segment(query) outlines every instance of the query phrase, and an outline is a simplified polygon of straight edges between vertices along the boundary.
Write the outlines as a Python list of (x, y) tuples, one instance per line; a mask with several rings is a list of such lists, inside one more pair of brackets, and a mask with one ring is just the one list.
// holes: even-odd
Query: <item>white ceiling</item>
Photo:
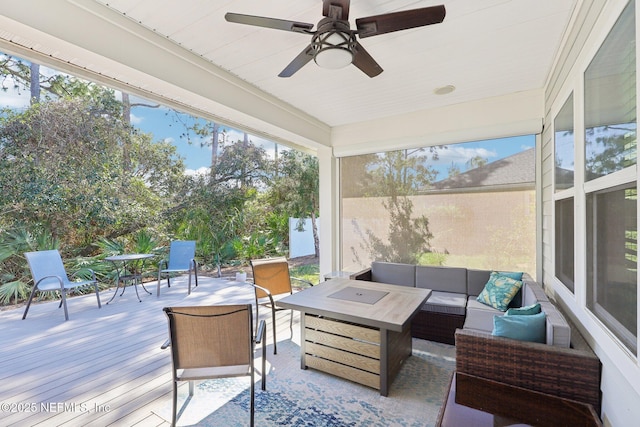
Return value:
[[(171, 87), (161, 84), (164, 75), (159, 71), (145, 80), (129, 70), (143, 71), (144, 66), (132, 64), (138, 56), (159, 67), (173, 68), (171, 57), (188, 58), (194, 54), (225, 71), (216, 75), (251, 94), (253, 99), (268, 101), (276, 110), (303, 117), (303, 121), (329, 133), (335, 128), (495, 97), (543, 88), (572, 15), (577, 0), (352, 0), (350, 14), (352, 29), (356, 18), (441, 4), (445, 4), (447, 12), (444, 23), (362, 39), (360, 42), (385, 71), (371, 79), (353, 66), (338, 70), (325, 70), (310, 62), (289, 79), (276, 76), (311, 41), (308, 35), (229, 23), (223, 18), (226, 12), (265, 16), (316, 24), (322, 17), (322, 2), (318, 0), (44, 0), (25, 2), (0, 0), (0, 39), (0, 50), (26, 46), (31, 53), (40, 53), (76, 67), (176, 100), (180, 104), (196, 106), (197, 100), (173, 90), (182, 83), (176, 78)], [(207, 91), (207, 81), (201, 81), (202, 96), (216, 101), (196, 107), (211, 114), (236, 125), (246, 125), (250, 130), (263, 126), (265, 133), (293, 140), (298, 133), (313, 141), (313, 133), (301, 132), (264, 112), (255, 122), (251, 98), (234, 103), (229, 100), (225, 84)], [(73, 45), (107, 57), (110, 53), (134, 48), (115, 35), (113, 28), (150, 40), (150, 32), (172, 43), (170, 47), (154, 43), (170, 56), (156, 57), (151, 49), (135, 52), (129, 64), (123, 63), (124, 56), (115, 52), (108, 63), (85, 55), (82, 49), (72, 50)], [(72, 17), (70, 8), (84, 11), (110, 24), (112, 29), (91, 44), (84, 39), (101, 28), (92, 21)], [(449, 95), (435, 95), (434, 88), (453, 84), (457, 89)], [(38, 17), (28, 16), (28, 3), (37, 3)], [(317, 137), (318, 142), (330, 145), (330, 139)], [(82, 28), (80, 33), (62, 26)], [(279, 134), (275, 128), (289, 128)]]

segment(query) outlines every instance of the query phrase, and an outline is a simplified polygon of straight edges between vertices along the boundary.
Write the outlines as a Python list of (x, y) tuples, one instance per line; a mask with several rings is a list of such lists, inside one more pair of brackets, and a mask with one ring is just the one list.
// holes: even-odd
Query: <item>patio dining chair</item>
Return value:
[(169, 255), (167, 259), (160, 261), (158, 273), (157, 296), (160, 296), (161, 279), (162, 275), (166, 275), (167, 281), (167, 286), (170, 287), (170, 278), (171, 274), (182, 272), (188, 272), (188, 294), (191, 294), (191, 273), (195, 278), (195, 286), (198, 287), (197, 266), (195, 259), (196, 241), (185, 241), (175, 240), (170, 243)]
[[(60, 254), (58, 250), (44, 250), (24, 253), (30, 269), (34, 283), (32, 291), (28, 300), (26, 306), (22, 319), (26, 318), (31, 303), (36, 292), (59, 292), (61, 296), (61, 301), (59, 307), (64, 307), (65, 320), (69, 320), (66, 298), (67, 292), (76, 288), (86, 286), (94, 286), (99, 309), (101, 306), (100, 297), (96, 278), (93, 270), (89, 270), (92, 276), (92, 280), (75, 281), (71, 281), (67, 274)], [(71, 276), (73, 278), (75, 274)]]
[(261, 321), (254, 337), (253, 332), (252, 304), (228, 305), (169, 307), (163, 309), (168, 318), (169, 330), (169, 339), (161, 348), (171, 347), (173, 384), (173, 401), (172, 426), (175, 426), (177, 417), (177, 387), (179, 381), (189, 381), (189, 396), (194, 396), (194, 380), (250, 376), (250, 426), (254, 425), (255, 400), (254, 359), (255, 345), (262, 343), (261, 389), (266, 390), (266, 350), (264, 340), (265, 322)]
[[(272, 322), (274, 349), (274, 354), (277, 354), (276, 335), (276, 311), (282, 309), (277, 307), (277, 299), (293, 293), (292, 281), (296, 281), (309, 286), (313, 286), (312, 282), (299, 278), (290, 276), (289, 265), (286, 257), (278, 257), (274, 258), (260, 259), (250, 261), (252, 267), (256, 305), (256, 321), (258, 317), (258, 309), (259, 305), (270, 307), (272, 314)], [(293, 314), (291, 311), (290, 325), (290, 329), (292, 333)]]

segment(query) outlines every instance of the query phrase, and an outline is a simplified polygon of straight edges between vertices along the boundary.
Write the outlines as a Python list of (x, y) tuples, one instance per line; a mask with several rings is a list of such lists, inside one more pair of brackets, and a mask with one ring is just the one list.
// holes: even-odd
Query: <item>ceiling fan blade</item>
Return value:
[(229, 22), (243, 24), (261, 27), (309, 34), (314, 25), (312, 24), (265, 17), (248, 15), (233, 13), (225, 13), (225, 19)]
[(370, 77), (374, 77), (380, 74), (383, 70), (377, 62), (373, 58), (364, 48), (360, 43), (356, 42), (354, 49), (354, 57), (352, 63), (354, 65)]
[(348, 21), (349, 14), (350, 0), (323, 0), (323, 16), (333, 18), (339, 20)]
[(445, 5), (436, 6), (397, 12), (374, 16), (367, 17), (356, 19), (356, 25), (358, 32), (358, 36), (362, 38), (423, 26), (440, 23), (443, 21), (446, 14)]
[(309, 45), (299, 54), (294, 59), (278, 76), (281, 77), (290, 77), (299, 70), (305, 65), (313, 58), (314, 50), (312, 46), (313, 45)]

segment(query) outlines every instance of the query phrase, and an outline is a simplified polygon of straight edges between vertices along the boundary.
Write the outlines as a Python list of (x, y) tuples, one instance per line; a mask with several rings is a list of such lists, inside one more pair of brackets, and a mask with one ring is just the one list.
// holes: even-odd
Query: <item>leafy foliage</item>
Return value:
[[(99, 237), (113, 237), (134, 231), (150, 223), (160, 213), (163, 198), (172, 196), (172, 192), (180, 184), (182, 164), (175, 156), (175, 149), (162, 144), (151, 144), (149, 136), (133, 134), (119, 120), (120, 114), (112, 92), (104, 90), (100, 94), (93, 90), (84, 97), (68, 98), (36, 104), (23, 112), (5, 111), (0, 124), (0, 186), (4, 189), (0, 198), (0, 210), (4, 227), (10, 227), (23, 221), (33, 227), (45, 227), (65, 246), (81, 247), (90, 245)], [(132, 174), (125, 174), (122, 165), (122, 144), (132, 145), (132, 158), (136, 166)]]
[(363, 245), (371, 255), (372, 259), (403, 263), (418, 264), (423, 253), (431, 251), (430, 242), (433, 236), (429, 229), (428, 219), (425, 215), (412, 219), (413, 204), (408, 197), (391, 197), (383, 204), (390, 214), (389, 229), (386, 239), (380, 238), (368, 229)]
[(316, 220), (319, 213), (319, 165), (316, 157), (297, 151), (292, 150), (283, 152), (279, 162), (275, 165), (277, 169), (274, 177), (269, 196), (270, 204), (274, 207), (276, 214), (288, 213), (287, 217), (292, 216), (301, 219), (297, 229), (303, 229), (305, 225), (305, 218), (311, 218), (311, 225), (314, 238), (315, 254), (319, 255), (319, 246), (318, 229)]
[[(350, 172), (352, 178), (361, 175), (366, 185), (358, 185), (356, 189), (344, 190), (352, 197), (372, 196), (385, 197), (383, 205), (389, 214), (389, 226), (386, 238), (381, 238), (371, 230), (360, 231), (357, 227), (356, 231), (361, 237), (361, 247), (367, 251), (373, 260), (418, 264), (425, 253), (431, 252), (430, 242), (433, 236), (429, 228), (428, 218), (424, 215), (413, 217), (413, 203), (408, 196), (429, 187), (438, 173), (426, 164), (426, 149), (411, 150), (401, 150), (356, 158), (355, 170)], [(433, 158), (437, 158), (439, 147), (431, 147), (428, 152)], [(355, 250), (352, 249), (356, 261), (362, 264)], [(350, 161), (346, 169), (352, 169)], [(348, 187), (352, 187), (350, 181)]]
[[(116, 277), (113, 266), (104, 261), (105, 256), (130, 252), (164, 254), (173, 239), (197, 240), (196, 257), (205, 268), (218, 268), (223, 264), (243, 264), (252, 258), (286, 253), (289, 216), (317, 214), (317, 159), (288, 152), (281, 159), (271, 160), (262, 148), (252, 143), (246, 134), (243, 140), (228, 142), (225, 130), (216, 124), (193, 118), (184, 121), (186, 135), (193, 133), (201, 144), (212, 146), (212, 166), (209, 174), (186, 176), (183, 162), (173, 145), (165, 141), (154, 141), (153, 135), (141, 132), (133, 127), (129, 116), (132, 105), (125, 93), (120, 101), (113, 90), (62, 74), (53, 77), (39, 76), (37, 88), (32, 85), (31, 74), (39, 72), (39, 66), (0, 54), (0, 76), (5, 90), (11, 81), (21, 90), (30, 89), (32, 104), (24, 110), (7, 109), (0, 112), (0, 281), (0, 304), (23, 299), (29, 292), (30, 274), (22, 254), (26, 251), (59, 248), (66, 263), (82, 277), (88, 277), (91, 268), (102, 283), (109, 283)], [(149, 261), (144, 268), (155, 267)], [(176, 111), (176, 117), (187, 117)]]

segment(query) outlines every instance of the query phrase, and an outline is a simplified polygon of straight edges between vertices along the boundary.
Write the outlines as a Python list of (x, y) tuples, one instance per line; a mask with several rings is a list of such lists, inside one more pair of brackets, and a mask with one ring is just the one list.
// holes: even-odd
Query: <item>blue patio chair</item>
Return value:
[(22, 320), (26, 318), (32, 300), (37, 291), (42, 292), (60, 292), (61, 300), (59, 308), (64, 306), (65, 320), (69, 319), (66, 301), (67, 291), (80, 287), (85, 286), (93, 285), (95, 292), (99, 309), (101, 305), (98, 285), (93, 270), (89, 270), (92, 275), (92, 280), (75, 281), (71, 281), (67, 274), (58, 250), (45, 250), (43, 251), (28, 252), (24, 254), (27, 260), (34, 281), (34, 285), (26, 306)]
[(157, 296), (160, 297), (160, 290), (162, 275), (166, 275), (168, 288), (170, 285), (170, 278), (171, 274), (181, 272), (188, 272), (188, 294), (191, 294), (191, 277), (192, 271), (195, 278), (195, 286), (198, 287), (197, 264), (195, 260), (195, 255), (196, 241), (181, 241), (177, 240), (170, 242), (169, 258), (161, 261), (159, 265), (157, 291)]

